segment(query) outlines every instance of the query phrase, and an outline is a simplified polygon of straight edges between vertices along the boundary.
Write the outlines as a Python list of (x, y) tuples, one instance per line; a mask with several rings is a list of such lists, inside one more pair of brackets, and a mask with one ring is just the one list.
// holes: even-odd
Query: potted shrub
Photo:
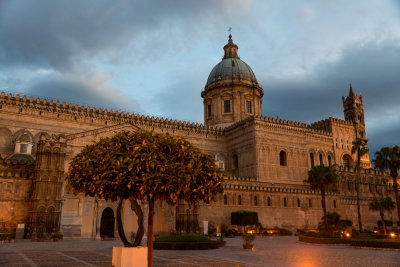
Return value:
[(230, 238), (234, 238), (237, 233), (238, 232), (234, 229), (229, 229), (227, 233), (227, 234)]
[(243, 248), (246, 249), (252, 249), (254, 245), (253, 246), (254, 239), (255, 241), (255, 236), (252, 234), (244, 234), (242, 237), (244, 241)]
[(62, 232), (56, 231), (52, 233), (51, 236), (52, 240), (55, 242), (63, 238), (63, 234), (61, 233)]
[(208, 228), (208, 237), (211, 238), (213, 237), (216, 231), (216, 230), (213, 226), (210, 226), (209, 230)]
[(224, 247), (226, 245), (226, 241), (224, 240), (222, 236), (218, 238), (217, 241), (219, 242), (219, 246), (222, 247)]
[(45, 230), (43, 226), (39, 226), (37, 229), (36, 234), (36, 240), (39, 242), (43, 242), (45, 238)]

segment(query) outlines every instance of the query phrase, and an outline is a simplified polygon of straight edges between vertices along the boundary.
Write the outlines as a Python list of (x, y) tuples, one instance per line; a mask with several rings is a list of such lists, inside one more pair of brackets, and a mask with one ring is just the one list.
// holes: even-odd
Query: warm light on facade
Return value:
[(350, 237), (350, 233), (346, 233), (346, 237)]
[(390, 236), (393, 238), (396, 236), (395, 233), (391, 233)]

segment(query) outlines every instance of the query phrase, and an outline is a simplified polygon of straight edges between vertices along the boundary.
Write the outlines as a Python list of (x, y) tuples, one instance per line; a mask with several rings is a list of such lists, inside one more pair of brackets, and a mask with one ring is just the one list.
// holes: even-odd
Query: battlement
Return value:
[[(335, 171), (344, 172), (350, 172), (356, 174), (357, 171), (356, 168), (347, 166), (344, 166), (334, 165), (333, 168)], [(371, 168), (369, 169), (361, 169), (360, 172), (362, 174), (382, 175), (387, 175), (387, 173), (383, 170), (376, 170)]]
[(29, 110), (29, 114), (33, 114), (32, 110), (36, 111), (34, 115), (44, 116), (49, 115), (53, 118), (99, 125), (108, 125), (109, 121), (111, 124), (130, 123), (140, 124), (152, 127), (157, 127), (170, 128), (200, 133), (219, 135), (223, 135), (223, 130), (218, 127), (206, 126), (202, 124), (192, 122), (172, 120), (173, 119), (146, 116), (138, 114), (131, 114), (126, 112), (122, 112), (99, 108), (75, 104), (51, 100), (29, 97), (26, 96), (20, 97), (19, 93), (14, 96), (10, 92), (7, 96), (5, 92), (1, 92), (0, 97), (0, 110), (5, 110), (6, 106), (14, 107), (14, 111), (24, 115), (24, 111)]
[(352, 122), (348, 121), (347, 121), (340, 119), (329, 117), (330, 118), (326, 119), (312, 123), (311, 126), (313, 128), (322, 128), (331, 125), (335, 124), (337, 125), (350, 126), (354, 126)]
[(313, 128), (312, 126), (305, 123), (281, 119), (278, 117), (275, 118), (266, 116), (252, 116), (240, 121), (233, 124), (225, 128), (224, 127), (224, 131), (228, 131), (237, 127), (245, 125), (247, 123), (252, 121), (265, 122), (272, 124), (276, 126), (286, 126), (301, 129), (312, 134), (318, 134), (331, 137), (332, 136), (333, 136), (331, 132), (322, 130), (320, 129)]
[[(291, 193), (310, 194), (314, 194), (319, 195), (321, 191), (317, 190), (310, 189), (309, 186), (303, 185), (299, 185), (281, 184), (266, 182), (258, 182), (256, 178), (249, 177), (247, 178), (231, 176), (225, 176), (224, 179), (224, 189), (233, 190), (244, 190), (253, 191), (272, 192)], [(332, 192), (330, 191), (325, 193), (328, 195), (335, 195), (339, 193), (335, 192)]]

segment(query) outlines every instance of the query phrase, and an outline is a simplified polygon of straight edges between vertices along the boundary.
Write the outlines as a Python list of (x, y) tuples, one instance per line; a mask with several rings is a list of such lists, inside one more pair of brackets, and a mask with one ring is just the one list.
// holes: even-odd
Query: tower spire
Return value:
[(352, 86), (352, 85), (350, 82), (349, 95), (350, 97), (354, 97), (355, 94), (354, 93)]

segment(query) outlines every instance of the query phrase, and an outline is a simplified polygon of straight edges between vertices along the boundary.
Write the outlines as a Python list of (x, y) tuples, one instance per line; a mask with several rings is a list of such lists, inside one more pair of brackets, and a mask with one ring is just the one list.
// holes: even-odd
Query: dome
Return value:
[(251, 68), (243, 61), (238, 58), (225, 58), (213, 68), (208, 78), (206, 86), (207, 86), (213, 82), (219, 80), (238, 78), (242, 80), (247, 80), (252, 82), (257, 83), (256, 78)]
[(237, 52), (239, 47), (233, 43), (231, 34), (227, 43), (224, 47), (224, 56), (221, 62), (216, 65), (212, 70), (207, 80), (206, 87), (212, 83), (216, 81), (229, 79), (236, 79), (249, 81), (253, 83), (258, 84), (255, 76), (252, 70), (244, 61), (240, 60)]

